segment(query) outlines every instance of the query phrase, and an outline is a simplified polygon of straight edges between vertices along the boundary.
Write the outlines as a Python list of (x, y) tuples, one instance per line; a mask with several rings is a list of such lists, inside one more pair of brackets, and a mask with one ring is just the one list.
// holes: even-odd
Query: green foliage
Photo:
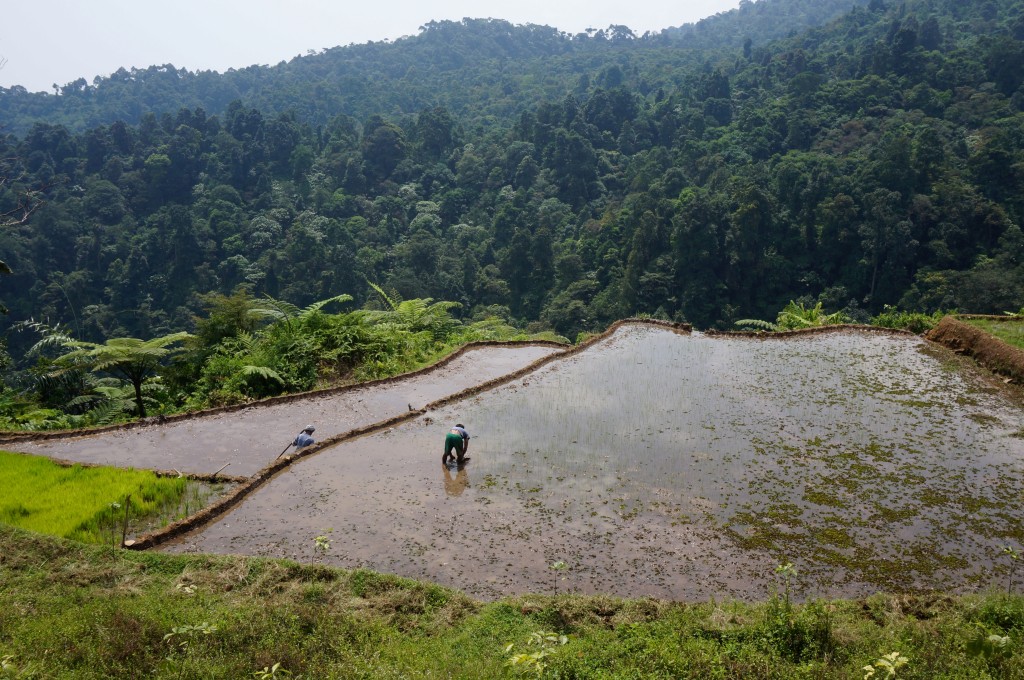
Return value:
[(568, 636), (553, 632), (545, 631), (537, 631), (530, 634), (523, 646), (534, 651), (512, 654), (516, 643), (511, 643), (505, 647), (505, 653), (511, 655), (508, 661), (508, 665), (527, 674), (534, 675), (539, 678), (543, 677), (548, 666), (548, 657), (555, 653), (559, 647), (568, 644)]
[(1004, 546), (1001, 553), (1005, 555), (1010, 559), (1010, 565), (1008, 577), (1007, 588), (1008, 593), (1012, 592), (1014, 572), (1018, 561), (1020, 560), (1020, 554), (1013, 546)]
[(95, 343), (75, 339), (59, 328), (51, 328), (41, 324), (30, 322), (26, 326), (42, 333), (43, 338), (34, 345), (30, 353), (39, 353), (50, 347), (57, 347), (67, 351), (53, 360), (46, 375), (50, 379), (85, 371), (101, 374), (112, 374), (126, 381), (133, 388), (136, 413), (139, 417), (146, 417), (146, 404), (143, 394), (145, 382), (155, 375), (163, 360), (181, 349), (168, 347), (192, 337), (186, 332), (174, 333), (146, 341), (133, 338), (112, 338), (103, 343)]
[(190, 654), (195, 644), (201, 637), (212, 635), (217, 632), (217, 626), (204, 622), (199, 624), (177, 626), (164, 636), (164, 642), (173, 647), (176, 653), (168, 657), (168, 661), (174, 663), (176, 655), (178, 658), (178, 678), (183, 677)]
[(949, 311), (945, 312), (940, 310), (930, 314), (902, 311), (893, 306), (886, 305), (883, 312), (871, 318), (870, 323), (875, 326), (887, 328), (907, 330), (917, 334), (925, 333), (939, 323), (942, 317), (956, 312)]
[[(864, 672), (864, 680), (889, 680), (897, 677), (898, 670), (909, 663), (909, 659), (903, 656), (897, 651), (883, 656), (879, 658), (872, 663), (863, 667)], [(878, 676), (877, 671), (883, 674)]]
[(803, 303), (790, 302), (786, 307), (780, 311), (774, 323), (765, 321), (750, 319), (739, 320), (734, 323), (738, 326), (744, 328), (777, 332), (832, 325), (848, 323), (851, 319), (843, 311), (827, 314), (823, 311), (821, 302), (816, 303), (814, 307), (809, 308)]
[(74, 422), (72, 418), (56, 409), (40, 408), (39, 404), (11, 389), (4, 389), (0, 394), (0, 428), (5, 429), (28, 430), (30, 431), (71, 427)]
[(0, 657), (0, 678), (15, 680), (28, 680), (37, 676), (33, 664), (21, 665), (18, 659), (13, 655), (6, 654)]
[(1024, 323), (1014, 319), (1009, 319), (1006, 321), (1000, 321), (989, 319), (965, 318), (965, 322), (977, 327), (1013, 346), (1024, 349)]
[[(136, 675), (240, 678), (288, 669), (293, 677), (472, 677), (505, 678), (537, 675), (532, 660), (509, 666), (510, 656), (545, 650), (543, 677), (636, 678), (861, 678), (869, 661), (879, 679), (886, 674), (874, 661), (913, 660), (897, 669), (897, 677), (1017, 677), (1022, 669), (1020, 655), (971, 656), (965, 647), (978, 633), (978, 613), (1000, 608), (1022, 611), (1022, 597), (1002, 594), (955, 597), (874, 596), (869, 600), (828, 602), (835, 646), (827, 652), (806, 650), (797, 661), (766, 641), (766, 604), (729, 601), (681, 603), (567, 595), (552, 597), (525, 595), (488, 603), (476, 602), (455, 591), (392, 576), (253, 557), (125, 551), (111, 557), (109, 549), (48, 538), (0, 524), (0, 577), (0, 620), (5, 636), (0, 658), (31, 677), (128, 677)], [(816, 621), (810, 605), (792, 604), (797, 627)], [(988, 621), (986, 634), (1017, 640), (1013, 632)], [(313, 579), (321, 592), (315, 600), (306, 597)], [(560, 621), (558, 630), (549, 633), (548, 621)], [(908, 615), (924, 605), (928, 616)], [(32, 616), (19, 614), (29, 602)], [(516, 642), (507, 653), (502, 641)]]
[(260, 670), (253, 672), (253, 677), (257, 678), (257, 680), (276, 680), (280, 678), (291, 677), (292, 673), (282, 666), (279, 661), (271, 666), (265, 666)]
[(137, 521), (155, 517), (178, 505), (189, 484), (186, 479), (158, 478), (153, 472), (97, 467), (61, 467), (45, 458), (0, 452), (0, 487), (6, 490), (0, 502), (0, 522), (39, 532), (89, 542), (110, 543), (110, 527), (121, 525), (124, 509), (111, 507), (111, 499), (123, 500), (130, 495), (132, 517)]
[(331, 545), (331, 540), (329, 535), (334, 529), (327, 529), (325, 534), (314, 537), (314, 554), (321, 559), (329, 552)]
[(986, 634), (984, 630), (978, 630), (965, 646), (965, 650), (969, 655), (984, 658), (989, 663), (1009, 657), (1012, 653), (1013, 647), (1011, 639), (1007, 636), (1002, 636), (994, 634)]

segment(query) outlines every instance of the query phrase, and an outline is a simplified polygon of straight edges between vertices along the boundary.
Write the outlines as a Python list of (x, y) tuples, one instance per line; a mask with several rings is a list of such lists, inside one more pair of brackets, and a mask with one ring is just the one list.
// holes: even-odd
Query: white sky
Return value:
[(192, 70), (223, 70), (258, 64), (275, 64), (312, 50), (415, 35), (420, 26), (432, 20), (460, 20), (465, 17), (502, 19), (518, 24), (530, 23), (548, 25), (570, 33), (613, 25), (626, 25), (638, 34), (687, 23), (737, 7), (740, 0), (442, 0), (434, 3), (409, 0), (330, 1), (326, 0), (179, 0), (173, 2), (146, 0), (12, 0), (0, 13), (0, 64), (0, 86), (22, 85), (31, 91), (52, 91), (52, 84), (64, 85), (82, 76), (91, 83), (95, 75), (107, 76), (118, 69), (171, 63)]

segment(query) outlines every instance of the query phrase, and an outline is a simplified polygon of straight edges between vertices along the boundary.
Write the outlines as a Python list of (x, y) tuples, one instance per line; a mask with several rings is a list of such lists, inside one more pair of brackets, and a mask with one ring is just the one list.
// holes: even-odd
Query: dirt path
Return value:
[(320, 440), (391, 418), (428, 403), (454, 394), (514, 371), (561, 350), (548, 346), (496, 347), (476, 347), (443, 366), (395, 382), (295, 401), (252, 407), (246, 409), (129, 430), (121, 430), (74, 438), (11, 443), (2, 445), (6, 449), (78, 462), (151, 469), (177, 470), (184, 473), (209, 474), (228, 464), (223, 474), (239, 476), (251, 475), (273, 460), (306, 424), (314, 424), (316, 438)]

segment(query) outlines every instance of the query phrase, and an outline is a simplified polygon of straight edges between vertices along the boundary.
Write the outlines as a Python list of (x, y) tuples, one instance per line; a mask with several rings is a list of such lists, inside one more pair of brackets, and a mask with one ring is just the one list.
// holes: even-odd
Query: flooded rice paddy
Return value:
[[(915, 337), (849, 333), (766, 340), (685, 336), (652, 327), (627, 326), (591, 349), (548, 365), (524, 378), (383, 432), (330, 448), (283, 471), (219, 521), (167, 548), (171, 550), (254, 554), (314, 560), (314, 537), (329, 532), (331, 547), (323, 561), (345, 567), (361, 567), (448, 584), (485, 599), (526, 592), (579, 592), (692, 600), (716, 596), (763, 598), (778, 585), (774, 568), (791, 561), (799, 572), (794, 584), (802, 597), (854, 596), (878, 591), (1006, 587), (1002, 545), (1021, 546), (1024, 463), (1021, 411), (1002, 390), (961, 369), (959, 360)], [(445, 430), (458, 420), (471, 432), (470, 461), (461, 471), (440, 465)]]
[(310, 423), (316, 427), (315, 438), (322, 440), (407, 413), (411, 408), (420, 409), (426, 404), (511, 373), (560, 350), (557, 346), (525, 345), (518, 346), (485, 346), (472, 349), (445, 365), (388, 383), (332, 393), (314, 394), (301, 400), (259, 404), (238, 411), (216, 412), (198, 417), (139, 428), (106, 432), (82, 437), (13, 443), (5, 446), (19, 451), (77, 462), (129, 467), (169, 470), (198, 474), (211, 474), (223, 468), (226, 475), (250, 476), (274, 460), (303, 427)]

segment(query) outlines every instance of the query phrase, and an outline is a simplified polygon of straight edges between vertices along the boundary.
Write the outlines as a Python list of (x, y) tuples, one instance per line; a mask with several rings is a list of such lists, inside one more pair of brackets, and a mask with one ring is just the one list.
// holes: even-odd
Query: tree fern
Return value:
[(791, 301), (779, 312), (774, 323), (762, 320), (748, 319), (740, 320), (734, 323), (741, 328), (751, 328), (775, 332), (846, 323), (850, 322), (849, 317), (841, 311), (831, 314), (824, 313), (821, 302), (816, 303), (814, 307), (808, 308), (804, 304)]
[(282, 385), (286, 382), (279, 373), (269, 367), (252, 365), (243, 365), (239, 371), (240, 375), (246, 377), (257, 376)]
[(30, 319), (13, 324), (12, 329), (17, 331), (26, 330), (37, 333), (42, 337), (26, 352), (26, 356), (34, 356), (41, 355), (47, 348), (62, 348), (68, 345), (73, 339), (69, 332), (60, 325), (52, 326), (44, 322)]
[(352, 296), (347, 294), (341, 294), (336, 296), (315, 302), (302, 309), (298, 316), (300, 318), (305, 318), (329, 304), (334, 302), (343, 303), (353, 300)]
[(736, 326), (742, 329), (765, 330), (765, 331), (776, 332), (780, 331), (782, 329), (776, 324), (765, 320), (749, 319), (735, 321)]

